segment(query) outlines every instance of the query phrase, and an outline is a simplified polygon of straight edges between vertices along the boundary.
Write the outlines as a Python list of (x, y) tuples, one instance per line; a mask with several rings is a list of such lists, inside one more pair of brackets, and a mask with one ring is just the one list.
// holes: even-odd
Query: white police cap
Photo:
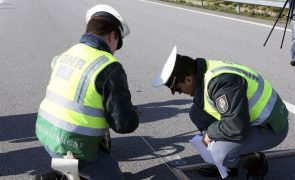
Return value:
[(170, 54), (170, 55), (167, 60), (161, 72), (154, 78), (153, 85), (154, 87), (158, 87), (167, 83), (172, 73), (176, 62), (177, 52), (177, 48), (175, 45)]
[(120, 26), (119, 28), (121, 34), (121, 37), (122, 39), (127, 36), (130, 32), (130, 31), (129, 27), (127, 23), (124, 19), (115, 9), (108, 5), (102, 4), (98, 4), (89, 9), (86, 14), (86, 23), (88, 23), (92, 16), (97, 13), (101, 12), (105, 12), (110, 14), (116, 18), (121, 24), (121, 28)]

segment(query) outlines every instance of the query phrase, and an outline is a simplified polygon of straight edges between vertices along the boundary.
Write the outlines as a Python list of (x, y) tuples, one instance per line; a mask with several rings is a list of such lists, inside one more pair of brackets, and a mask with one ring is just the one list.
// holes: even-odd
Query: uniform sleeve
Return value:
[(212, 116), (206, 112), (195, 103), (194, 102), (190, 110), (189, 114), (190, 118), (193, 123), (198, 129), (200, 131), (207, 131), (208, 127), (213, 123), (217, 121), (217, 119), (216, 119)]
[(96, 80), (96, 85), (97, 91), (101, 93), (103, 97), (103, 101), (105, 109), (105, 115), (108, 122), (111, 128), (117, 133), (129, 133), (134, 131), (138, 127), (139, 123), (139, 118), (137, 114), (133, 109), (133, 106), (131, 100), (131, 95), (128, 87), (127, 78), (126, 74), (121, 64), (117, 63), (113, 63), (104, 69), (99, 75)]
[(210, 97), (215, 104), (216, 108), (221, 115), (221, 120), (213, 123), (209, 126), (207, 131), (209, 138), (216, 140), (220, 140), (237, 141), (242, 139), (246, 137), (251, 131), (249, 111), (248, 109), (247, 88), (247, 83), (245, 79), (237, 75), (233, 74), (222, 74), (213, 79), (210, 83), (208, 87), (208, 93)]

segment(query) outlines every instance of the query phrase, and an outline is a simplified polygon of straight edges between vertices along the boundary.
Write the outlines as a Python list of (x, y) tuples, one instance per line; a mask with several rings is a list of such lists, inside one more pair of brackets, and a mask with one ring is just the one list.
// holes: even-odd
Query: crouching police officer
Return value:
[[(211, 141), (216, 141), (212, 149), (213, 159), (231, 170), (229, 174), (233, 176), (238, 174), (238, 168), (244, 168), (248, 170), (247, 179), (263, 179), (268, 171), (268, 164), (264, 154), (261, 151), (272, 148), (280, 144), (286, 138), (288, 131), (288, 110), (277, 92), (274, 90), (269, 82), (253, 70), (245, 66), (222, 61), (208, 60), (201, 58), (193, 59), (189, 57), (177, 54), (177, 50), (175, 46), (161, 72), (155, 79), (153, 83), (154, 87), (164, 85), (171, 89), (173, 95), (175, 92), (187, 94), (194, 98), (192, 107), (189, 114), (192, 121), (200, 131), (204, 131), (203, 141), (206, 146)], [(204, 175), (210, 176), (214, 176), (219, 174), (216, 168), (212, 167), (200, 169), (199, 172)]]
[[(122, 39), (129, 34), (129, 29), (127, 23), (119, 13), (113, 8), (107, 5), (100, 4), (89, 9), (86, 15), (86, 21), (87, 23), (86, 32), (81, 38), (79, 43), (55, 58), (52, 62), (52, 72), (51, 79), (47, 87), (45, 99), (41, 103), (36, 124), (36, 133), (39, 140), (44, 146), (48, 153), (53, 157), (63, 157), (68, 151), (72, 152), (75, 158), (79, 159), (79, 172), (89, 179), (117, 180), (124, 179), (117, 162), (110, 153), (110, 139), (108, 131), (110, 126), (116, 133), (129, 133), (134, 131), (139, 125), (139, 111), (132, 105), (130, 92), (128, 87), (126, 74), (122, 66), (113, 55), (115, 51), (121, 48), (123, 43)], [(48, 174), (48, 177), (53, 175)]]

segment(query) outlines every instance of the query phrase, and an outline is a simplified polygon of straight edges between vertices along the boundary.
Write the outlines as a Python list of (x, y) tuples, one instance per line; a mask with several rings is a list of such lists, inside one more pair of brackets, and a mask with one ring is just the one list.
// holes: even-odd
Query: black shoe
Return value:
[(35, 180), (67, 180), (66, 176), (63, 175), (59, 173), (55, 172), (51, 172), (47, 173), (41, 174), (35, 176), (34, 179)]
[(248, 169), (247, 178), (247, 180), (263, 180), (269, 169), (267, 160), (264, 154), (265, 153), (259, 152), (255, 152), (254, 155), (259, 159), (258, 163), (254, 166)]
[(198, 173), (202, 175), (202, 176), (209, 177), (215, 177), (220, 176), (220, 174), (216, 166), (211, 165), (209, 166), (202, 167), (198, 169)]
[[(214, 165), (208, 165), (210, 166), (206, 166), (198, 169), (198, 173), (206, 177), (219, 177), (217, 176), (221, 177), (219, 172), (216, 166)], [(229, 168), (229, 170), (227, 172), (229, 177), (234, 177), (238, 175), (238, 173), (239, 169), (237, 168)]]
[(130, 180), (134, 179), (132, 172), (125, 172), (123, 173), (124, 179), (125, 180)]
[(239, 168), (228, 168), (229, 170), (227, 172), (229, 177), (234, 177), (238, 176)]

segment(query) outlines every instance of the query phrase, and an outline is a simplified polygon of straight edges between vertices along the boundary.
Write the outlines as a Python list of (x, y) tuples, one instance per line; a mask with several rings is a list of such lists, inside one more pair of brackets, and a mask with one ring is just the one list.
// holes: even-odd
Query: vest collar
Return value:
[(99, 50), (105, 51), (111, 53), (111, 51), (109, 47), (105, 41), (101, 38), (95, 35), (86, 33), (87, 34), (83, 34), (80, 40), (80, 43), (84, 44)]

